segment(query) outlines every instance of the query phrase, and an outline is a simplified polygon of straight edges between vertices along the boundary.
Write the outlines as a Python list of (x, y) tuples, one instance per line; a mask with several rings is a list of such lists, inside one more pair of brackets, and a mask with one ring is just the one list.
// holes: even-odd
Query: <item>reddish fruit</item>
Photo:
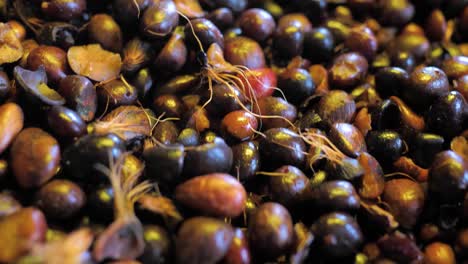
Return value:
[(260, 68), (262, 69), (251, 70), (246, 74), (247, 78), (242, 78), (242, 83), (240, 86), (241, 90), (244, 91), (245, 96), (249, 99), (251, 99), (252, 95), (251, 91), (253, 91), (257, 99), (273, 95), (274, 89), (277, 85), (277, 77), (273, 70), (269, 68)]
[(241, 214), (245, 208), (246, 198), (246, 192), (242, 184), (229, 174), (218, 173), (214, 173), (195, 177), (177, 186), (175, 193), (175, 199), (190, 208), (195, 209), (214, 216), (235, 217)]

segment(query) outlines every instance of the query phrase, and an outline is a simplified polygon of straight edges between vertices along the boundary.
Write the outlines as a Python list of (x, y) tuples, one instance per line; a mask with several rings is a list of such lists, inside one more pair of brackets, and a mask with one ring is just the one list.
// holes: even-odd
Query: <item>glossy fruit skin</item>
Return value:
[(159, 39), (163, 38), (170, 34), (174, 28), (178, 25), (179, 20), (179, 16), (177, 12), (175, 4), (171, 1), (162, 1), (150, 6), (144, 11), (140, 20), (139, 21), (139, 26), (140, 32), (148, 38)]
[(277, 77), (275, 73), (272, 69), (268, 68), (260, 68), (258, 69), (252, 70), (246, 74), (247, 78), (241, 80), (245, 88), (240, 88), (244, 96), (243, 100), (248, 100), (254, 95), (259, 99), (273, 95), (274, 89), (277, 85)]
[(135, 87), (138, 92), (138, 99), (141, 100), (147, 95), (154, 83), (154, 78), (151, 76), (150, 71), (148, 68), (143, 68), (137, 72), (131, 82), (131, 84)]
[(468, 57), (466, 56), (453, 56), (450, 58), (448, 58), (443, 61), (441, 65), (441, 68), (446, 74), (449, 79), (460, 78), (465, 77), (468, 72)]
[(231, 170), (232, 162), (233, 157), (231, 148), (225, 143), (223, 139), (216, 137), (212, 142), (203, 144), (192, 149), (187, 150), (185, 155), (184, 166), (182, 174), (186, 177), (191, 177), (206, 174), (218, 172), (228, 172)]
[(249, 247), (248, 243), (248, 239), (245, 232), (239, 228), (234, 229), (234, 236), (229, 250), (225, 256), (223, 260), (223, 264), (247, 264), (251, 263), (251, 256)]
[(316, 88), (311, 75), (304, 69), (298, 68), (287, 70), (283, 73), (278, 76), (278, 86), (283, 92), (287, 100), (292, 104), (297, 105), (303, 101), (314, 93)]
[(226, 7), (232, 10), (233, 12), (238, 13), (242, 12), (247, 6), (248, 5), (248, 1), (244, 0), (216, 0), (212, 1), (204, 0), (199, 1), (211, 7)]
[(435, 67), (419, 67), (414, 70), (410, 75), (409, 84), (408, 88), (403, 91), (403, 99), (409, 104), (413, 106), (418, 110), (419, 109), (426, 108), (432, 104), (437, 97), (441, 96), (449, 91), (449, 85), (447, 77), (445, 73), (441, 70)]
[(19, 185), (23, 188), (30, 188), (39, 187), (50, 179), (56, 174), (59, 167), (61, 158), (60, 147), (56, 139), (40, 128), (31, 127), (21, 131), (15, 139), (11, 147), (10, 156), (12, 170)]
[(378, 247), (382, 253), (382, 255), (395, 261), (400, 262), (408, 263), (413, 262), (417, 263), (422, 262), (424, 255), (414, 241), (408, 237), (400, 233), (393, 233), (395, 234), (386, 235), (380, 238), (377, 242)]
[(0, 71), (0, 101), (3, 101), (11, 91), (11, 87), (9, 78), (7, 74), (3, 71)]
[(138, 92), (134, 86), (128, 85), (124, 82), (120, 80), (113, 80), (97, 88), (97, 94), (99, 103), (104, 105), (109, 104), (109, 107), (114, 108), (118, 106), (125, 105), (130, 105), (135, 103), (138, 97)]
[(28, 68), (32, 70), (37, 70), (42, 64), (45, 69), (47, 74), (48, 79), (53, 83), (57, 83), (67, 75), (68, 69), (67, 57), (65, 51), (61, 49), (54, 46), (40, 46), (30, 51), (27, 61)]
[(266, 66), (264, 54), (262, 49), (259, 44), (255, 41), (249, 38), (245, 37), (236, 37), (231, 39), (226, 40), (225, 44), (224, 53), (225, 59), (230, 63), (234, 65), (242, 65), (252, 70), (263, 68)]
[(333, 50), (335, 45), (335, 41), (333, 35), (329, 29), (325, 27), (318, 27), (313, 29), (310, 33), (306, 33), (304, 39), (304, 51), (305, 57), (316, 63), (327, 61), (333, 56)]
[(358, 158), (359, 163), (363, 167), (364, 171), (363, 175), (360, 179), (358, 190), (360, 197), (370, 199), (376, 198), (380, 196), (384, 190), (385, 184), (385, 180), (383, 170), (378, 161), (372, 156), (364, 151)]
[(200, 264), (205, 263), (216, 263), (222, 259), (228, 251), (234, 236), (234, 232), (231, 226), (218, 219), (203, 217), (193, 217), (184, 222), (178, 231), (175, 243), (176, 253), (176, 263), (196, 263)]
[[(208, 104), (206, 108), (210, 115), (217, 117), (222, 117), (227, 114), (233, 111), (241, 110), (241, 107), (236, 99), (238, 97), (239, 101), (245, 104), (247, 101), (244, 94), (241, 90), (234, 87), (229, 87), (225, 85), (219, 84), (213, 85), (213, 90), (212, 101)], [(209, 98), (209, 95), (206, 96)]]
[(158, 116), (164, 113), (165, 118), (166, 117), (173, 117), (180, 118), (183, 114), (185, 107), (179, 97), (178, 97), (174, 95), (161, 95), (156, 97), (155, 97), (153, 101), (153, 109), (156, 116)]
[[(460, 20), (463, 22), (460, 22), (458, 28), (459, 26), (460, 32), (466, 32), (466, 29), (468, 29), (468, 9), (465, 7), (461, 13), (460, 16)], [(468, 39), (466, 38), (468, 37), (464, 36), (464, 40)]]
[(139, 13), (141, 10), (145, 10), (152, 1), (146, 0), (129, 1), (127, 0), (115, 0), (113, 3), (113, 10), (115, 13), (115, 18), (120, 24), (124, 26), (128, 26), (132, 25), (133, 26), (137, 25), (139, 17)]
[(248, 180), (252, 179), (256, 176), (256, 172), (260, 169), (260, 155), (259, 151), (258, 142), (250, 141), (246, 141), (233, 146), (232, 145), (233, 158), (233, 162), (230, 174), (238, 177), (240, 181)]
[(185, 146), (196, 146), (200, 144), (200, 136), (198, 132), (195, 129), (191, 128), (186, 128), (182, 130), (181, 130), (177, 139), (177, 142)]
[(302, 171), (295, 167), (286, 165), (275, 170), (275, 173), (283, 174), (276, 176), (268, 176), (269, 186), (269, 191), (271, 196), (273, 200), (283, 205), (288, 207), (292, 205), (296, 204), (301, 200), (301, 196), (306, 187), (309, 180)]
[(47, 15), (55, 18), (60, 20), (67, 21), (72, 19), (77, 18), (82, 15), (82, 14), (86, 9), (87, 5), (86, 4), (86, 0), (46, 0), (41, 2), (42, 13), (43, 11)]
[(287, 28), (292, 26), (300, 29), (302, 32), (307, 33), (311, 31), (312, 29), (312, 24), (308, 17), (305, 14), (301, 13), (288, 13), (290, 14), (285, 14), (279, 19), (277, 27), (283, 29)]
[(47, 115), (48, 124), (52, 129), (54, 133), (62, 137), (66, 137), (71, 138), (78, 137), (86, 133), (86, 124), (76, 112), (68, 108), (61, 106), (53, 106), (49, 111)]
[(4, 236), (0, 243), (0, 244), (3, 249), (0, 253), (0, 261), (6, 263), (11, 263), (29, 252), (35, 243), (41, 243), (45, 241), (47, 228), (47, 222), (45, 217), (41, 211), (34, 207), (26, 207), (8, 216), (0, 221), (0, 230)]
[(430, 49), (430, 45), (429, 41), (423, 34), (415, 33), (403, 33), (397, 37), (388, 45), (387, 49), (391, 52), (406, 52), (411, 54), (415, 59), (415, 60), (420, 61), (428, 53)]
[(442, 96), (438, 97), (430, 107), (428, 112), (426, 116), (426, 120), (428, 128), (432, 131), (447, 138), (451, 138), (459, 134), (463, 128), (463, 123), (467, 118), (467, 104), (465, 99), (458, 91), (452, 91)]
[(176, 142), (178, 137), (179, 131), (175, 123), (171, 121), (166, 121), (168, 122), (162, 122), (157, 125), (154, 129), (152, 134), (153, 138), (164, 144), (171, 144)]
[[(201, 40), (202, 46), (204, 50), (208, 50), (211, 44), (215, 43), (222, 48), (224, 47), (224, 39), (223, 35), (219, 29), (218, 29), (214, 23), (209, 20), (204, 18), (200, 18), (191, 20), (192, 26), (195, 32), (195, 35)], [(187, 38), (188, 44), (196, 50), (199, 50), (198, 43), (193, 34), (192, 29), (188, 23), (185, 27), (185, 34)]]
[(353, 186), (349, 182), (341, 180), (336, 180), (334, 181), (328, 181), (321, 184), (317, 186), (308, 186), (306, 191), (302, 194), (302, 199), (316, 208), (327, 211), (333, 211), (337, 210), (344, 211), (353, 211), (359, 208), (360, 204), (360, 199), (358, 194)]
[(26, 28), (19, 22), (15, 20), (9, 20), (9, 21), (5, 23), (8, 24), (13, 30), (15, 32), (18, 39), (18, 40), (23, 41), (25, 40), (27, 32), (26, 33)]
[(119, 137), (114, 134), (97, 135), (91, 134), (82, 137), (72, 145), (65, 149), (63, 155), (63, 164), (66, 174), (75, 179), (81, 179), (90, 182), (94, 182), (100, 178), (95, 176), (100, 174), (95, 168), (95, 164), (102, 164), (107, 167), (109, 163), (109, 155), (114, 159), (118, 158), (125, 150), (124, 142)]
[(97, 107), (97, 97), (96, 90), (90, 80), (85, 77), (78, 75), (69, 75), (64, 78), (60, 82), (58, 91), (66, 100), (67, 106), (76, 111), (84, 121), (91, 121), (94, 117)]
[(167, 72), (168, 74), (172, 74), (177, 72), (182, 69), (185, 64), (186, 64), (188, 51), (181, 34), (173, 34), (162, 50), (160, 52), (156, 58), (153, 63), (154, 69), (158, 70), (162, 70), (163, 72)]
[(172, 239), (169, 233), (163, 228), (159, 226), (153, 225), (146, 225), (144, 227), (145, 249), (143, 254), (138, 259), (144, 263), (152, 263), (159, 264), (166, 263), (172, 260), (172, 256), (173, 244)]
[(429, 173), (428, 184), (430, 192), (438, 196), (438, 199), (449, 201), (456, 201), (461, 199), (468, 186), (468, 165), (466, 160), (465, 160), (459, 155), (452, 151), (444, 151), (437, 154), (434, 159), (430, 168)]
[(360, 131), (354, 126), (350, 124), (344, 123), (336, 123), (332, 125), (329, 134), (329, 138), (342, 152), (348, 156), (353, 158), (357, 158), (363, 152), (367, 151), (366, 145), (364, 137)]
[(24, 114), (21, 107), (14, 103), (6, 103), (0, 106), (0, 153), (3, 153), (13, 141), (14, 139), (22, 129), (24, 125)]
[(120, 52), (122, 48), (123, 42), (122, 32), (119, 25), (117, 23), (112, 17), (106, 14), (95, 14), (90, 20), (88, 26), (88, 38), (90, 41), (90, 43), (99, 43), (104, 49), (115, 52)]
[(411, 2), (406, 0), (402, 1), (394, 0), (383, 0), (385, 1), (380, 1), (378, 7), (380, 14), (378, 17), (379, 21), (384, 25), (393, 26), (400, 26), (406, 24), (413, 16), (415, 12), (415, 9)]
[(304, 32), (299, 28), (294, 26), (290, 26), (285, 28), (278, 27), (274, 35), (273, 42), (273, 46), (278, 52), (282, 56), (286, 58), (291, 58), (299, 55), (303, 52), (304, 38)]
[[(261, 122), (262, 128), (266, 129), (286, 127), (290, 127), (292, 122), (293, 124), (297, 117), (297, 110), (295, 106), (291, 104), (287, 101), (280, 97), (268, 96), (258, 100), (258, 109), (254, 109), (255, 113), (261, 116)], [(275, 118), (271, 118), (274, 116)]]
[[(468, 182), (467, 178), (468, 130), (468, 43), (468, 13), (467, 0), (60, 0), (0, 0), (0, 51), (7, 46), (2, 38), (2, 24), (9, 24), (11, 37), (20, 39), (24, 54), (18, 61), (0, 65), (0, 243), (0, 263), (46, 261), (48, 243), (65, 238), (72, 229), (92, 228), (91, 243), (109, 226), (106, 242), (85, 246), (79, 238), (62, 246), (84, 247), (85, 255), (97, 248), (94, 261), (119, 264), (158, 263), (357, 263), (462, 263), (468, 256)], [(44, 81), (51, 90), (35, 85), (35, 95), (11, 73), (16, 64), (29, 70), (28, 57), (32, 49), (53, 46), (65, 51), (90, 43), (97, 43), (121, 58), (116, 74), (106, 78), (78, 71), (82, 76), (65, 69), (63, 79)], [(51, 180), (26, 189), (14, 179), (12, 143), (21, 131), (37, 126), (54, 136), (65, 156)], [(146, 181), (155, 186), (135, 204), (137, 229), (127, 228), (114, 203), (114, 191), (107, 178), (95, 165), (109, 166), (109, 156), (115, 159), (125, 152), (133, 153), (124, 162), (125, 178), (129, 171), (144, 170), (137, 183)], [(94, 141), (85, 139), (101, 132), (94, 128), (101, 122), (104, 130), (133, 129), (126, 117), (105, 126), (115, 108), (122, 107), (149, 108), (147, 118), (156, 120), (143, 136), (126, 140), (108, 135)], [(25, 216), (5, 225), (2, 220), (30, 205), (37, 205), (52, 226), (47, 232), (37, 227), (47, 241), (28, 239), (33, 225)], [(84, 2), (89, 6), (74, 17), (63, 21), (60, 13), (40, 12), (47, 4)], [(205, 51), (210, 44), (220, 45), (218, 56), (226, 57), (226, 64), (203, 63), (203, 52), (193, 36), (192, 23)], [(85, 199), (70, 200), (71, 192), (57, 194), (50, 190), (60, 180), (83, 190)], [(314, 160), (320, 145), (333, 143), (331, 152), (324, 151), (324, 159)], [(200, 180), (205, 174), (230, 174), (228, 179)], [(264, 209), (270, 202), (283, 205), (282, 213)], [(71, 56), (64, 66), (87, 62)], [(13, 259), (1, 260), (3, 255), (16, 252), (25, 249)], [(316, 131), (328, 142), (310, 141)], [(103, 54), (96, 49), (89, 54), (89, 62)], [(50, 76), (55, 64), (44, 59), (45, 65)], [(47, 100), (54, 90), (58, 92), (58, 100)], [(22, 157), (22, 165), (37, 161)], [(104, 24), (110, 20), (113, 27), (105, 31)], [(232, 88), (225, 85), (224, 78), (231, 79)], [(255, 213), (263, 210), (266, 216), (262, 218)]]
[(291, 217), (287, 209), (278, 203), (267, 202), (263, 204), (254, 211), (249, 221), (248, 230), (250, 246), (254, 255), (262, 259), (272, 259), (287, 252), (293, 241), (293, 225)]
[(368, 69), (368, 63), (365, 57), (356, 52), (349, 52), (351, 53), (346, 53), (339, 56), (334, 59), (333, 64), (329, 71), (329, 78), (331, 85), (340, 88), (349, 88), (354, 86), (358, 84), (362, 81), (366, 74)]
[(349, 34), (350, 30), (349, 26), (348, 26), (336, 19), (330, 19), (325, 22), (325, 27), (330, 30), (332, 34), (335, 41), (335, 44), (339, 44), (343, 43)]
[(255, 132), (258, 128), (258, 122), (255, 116), (246, 111), (238, 110), (239, 111), (234, 111), (226, 115), (223, 119), (221, 123), (221, 128), (224, 134), (228, 137), (232, 137), (240, 141), (244, 141), (249, 139), (253, 137)]
[(323, 215), (312, 225), (311, 229), (323, 251), (327, 256), (333, 258), (349, 256), (358, 250), (363, 241), (363, 235), (359, 226), (352, 216), (345, 213), (335, 212)]
[(184, 182), (176, 187), (175, 192), (175, 199), (188, 207), (202, 212), (209, 215), (224, 217), (235, 217), (243, 212), (246, 200), (246, 192), (242, 184), (229, 174), (217, 173), (213, 173), (213, 174), (201, 175)]
[(425, 30), (429, 38), (433, 41), (442, 41), (444, 36), (447, 29), (447, 23), (444, 15), (442, 11), (438, 9), (435, 9), (428, 17), (426, 21), (426, 25)]
[(425, 259), (426, 263), (431, 264), (454, 264), (456, 263), (456, 259), (455, 254), (453, 250), (450, 245), (443, 243), (439, 242), (435, 242), (427, 245), (424, 252), (425, 254)]
[(114, 192), (112, 188), (109, 183), (109, 185), (100, 185), (95, 187), (90, 190), (88, 190), (86, 194), (87, 194), (86, 198), (87, 202), (86, 209), (92, 212), (91, 217), (93, 220), (102, 221), (112, 221), (114, 214)]
[(411, 53), (403, 51), (399, 51), (401, 52), (396, 52), (392, 54), (390, 58), (391, 60), (391, 66), (401, 68), (407, 71), (407, 72), (411, 72), (414, 68), (416, 63), (414, 57)]
[(377, 40), (374, 34), (371, 29), (363, 25), (361, 26), (357, 26), (351, 29), (350, 33), (344, 44), (348, 48), (352, 51), (358, 52), (368, 59), (369, 61), (373, 59), (377, 52), (378, 46)]
[(234, 15), (231, 9), (225, 7), (221, 7), (214, 10), (208, 14), (208, 19), (214, 23), (219, 29), (223, 30), (233, 25), (234, 21)]
[(305, 159), (305, 144), (301, 138), (294, 132), (286, 128), (273, 128), (266, 131), (265, 132), (266, 137), (260, 141), (259, 147), (262, 159), (265, 163), (262, 166), (271, 167), (274, 169), (278, 168), (280, 164), (288, 164), (300, 168), (304, 165)]
[(382, 97), (399, 96), (403, 90), (407, 87), (409, 80), (409, 75), (406, 71), (401, 68), (395, 67), (385, 67), (378, 70), (375, 76), (376, 89)]
[(317, 112), (324, 121), (330, 125), (339, 122), (349, 123), (351, 120), (356, 110), (356, 105), (354, 101), (349, 94), (343, 91), (339, 90), (332, 90), (320, 99), (318, 106)]
[(388, 130), (382, 130), (380, 131), (372, 131), (368, 133), (366, 141), (369, 152), (371, 154), (378, 160), (381, 162), (392, 162), (398, 159), (402, 154), (404, 150), (405, 145), (404, 141), (398, 133), (394, 131)]
[(383, 201), (388, 204), (389, 210), (402, 227), (412, 228), (418, 221), (424, 207), (425, 199), (425, 195), (422, 188), (418, 183), (408, 179), (395, 179), (387, 182), (382, 196)]
[(243, 33), (248, 37), (252, 38), (259, 42), (265, 41), (273, 32), (276, 26), (275, 20), (273, 18), (270, 13), (262, 9), (257, 8), (253, 8), (247, 10), (243, 12), (239, 18), (239, 23)]
[(84, 206), (86, 202), (86, 198), (85, 194), (81, 188), (73, 182), (66, 180), (54, 180), (41, 187), (41, 188), (37, 194), (37, 206), (42, 209), (47, 217), (58, 219), (69, 219), (77, 214)]

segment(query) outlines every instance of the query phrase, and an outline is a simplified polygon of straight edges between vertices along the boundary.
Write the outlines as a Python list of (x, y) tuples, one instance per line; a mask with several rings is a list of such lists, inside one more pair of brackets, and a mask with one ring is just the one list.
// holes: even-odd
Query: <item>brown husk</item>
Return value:
[(62, 239), (44, 244), (39, 244), (34, 247), (30, 255), (33, 259), (38, 259), (40, 263), (55, 264), (89, 264), (93, 263), (90, 257), (87, 253), (94, 239), (93, 232), (88, 228), (82, 228), (67, 235)]
[(23, 48), (20, 41), (17, 36), (15, 32), (9, 25), (4, 23), (0, 23), (0, 65), (7, 63), (11, 63), (17, 61), (22, 57), (23, 53)]
[(128, 72), (134, 72), (139, 69), (145, 66), (149, 61), (151, 57), (150, 54), (151, 46), (150, 44), (139, 39), (136, 38), (129, 41), (126, 45), (123, 51), (123, 61), (122, 70)]
[(152, 128), (152, 119), (154, 118), (148, 110), (132, 105), (127, 106), (120, 106), (109, 113), (100, 120), (94, 123), (93, 124), (94, 133), (101, 134), (113, 133), (125, 140), (129, 140), (138, 137), (147, 136), (151, 136)]
[(122, 64), (121, 58), (119, 54), (110, 52), (105, 50), (98, 44), (89, 44), (91, 45), (78, 46), (74, 46), (69, 49), (67, 53), (67, 59), (72, 70), (77, 74), (82, 75), (99, 82), (110, 80), (118, 76), (120, 72)]
[(144, 209), (150, 212), (160, 216), (171, 226), (175, 226), (181, 222), (183, 218), (179, 211), (174, 204), (172, 200), (163, 196), (159, 196), (151, 195), (147, 194), (142, 196), (138, 201), (138, 203), (142, 209)]
[(468, 142), (466, 138), (462, 136), (458, 136), (460, 137), (455, 137), (451, 142), (450, 146), (451, 150), (452, 150), (463, 157), (468, 160)]
[(96, 165), (96, 169), (107, 175), (112, 185), (114, 193), (114, 207), (116, 220), (102, 232), (98, 237), (94, 245), (93, 252), (93, 256), (96, 261), (101, 262), (106, 259), (135, 259), (143, 253), (145, 245), (143, 234), (143, 228), (141, 223), (134, 213), (134, 203), (152, 187), (149, 182), (144, 182), (138, 183), (139, 178), (142, 173), (143, 169), (136, 171), (124, 179), (122, 170), (127, 154), (123, 154), (116, 160), (113, 159), (111, 153), (109, 153), (109, 168), (102, 165)]
[(143, 236), (143, 229), (141, 223), (136, 218), (131, 221), (124, 219), (119, 219), (115, 221), (102, 232), (97, 239), (93, 249), (93, 257), (100, 262), (105, 259), (134, 259), (140, 256), (143, 252), (145, 244)]

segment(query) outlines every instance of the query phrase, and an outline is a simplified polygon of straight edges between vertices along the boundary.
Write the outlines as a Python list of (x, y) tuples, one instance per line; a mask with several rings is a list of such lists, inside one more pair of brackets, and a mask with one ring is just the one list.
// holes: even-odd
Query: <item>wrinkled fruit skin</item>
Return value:
[(217, 173), (205, 175), (195, 177), (183, 183), (176, 187), (175, 194), (176, 200), (189, 207), (214, 216), (231, 217), (235, 217), (241, 214), (245, 207), (246, 197), (246, 192), (242, 184), (229, 174)]

